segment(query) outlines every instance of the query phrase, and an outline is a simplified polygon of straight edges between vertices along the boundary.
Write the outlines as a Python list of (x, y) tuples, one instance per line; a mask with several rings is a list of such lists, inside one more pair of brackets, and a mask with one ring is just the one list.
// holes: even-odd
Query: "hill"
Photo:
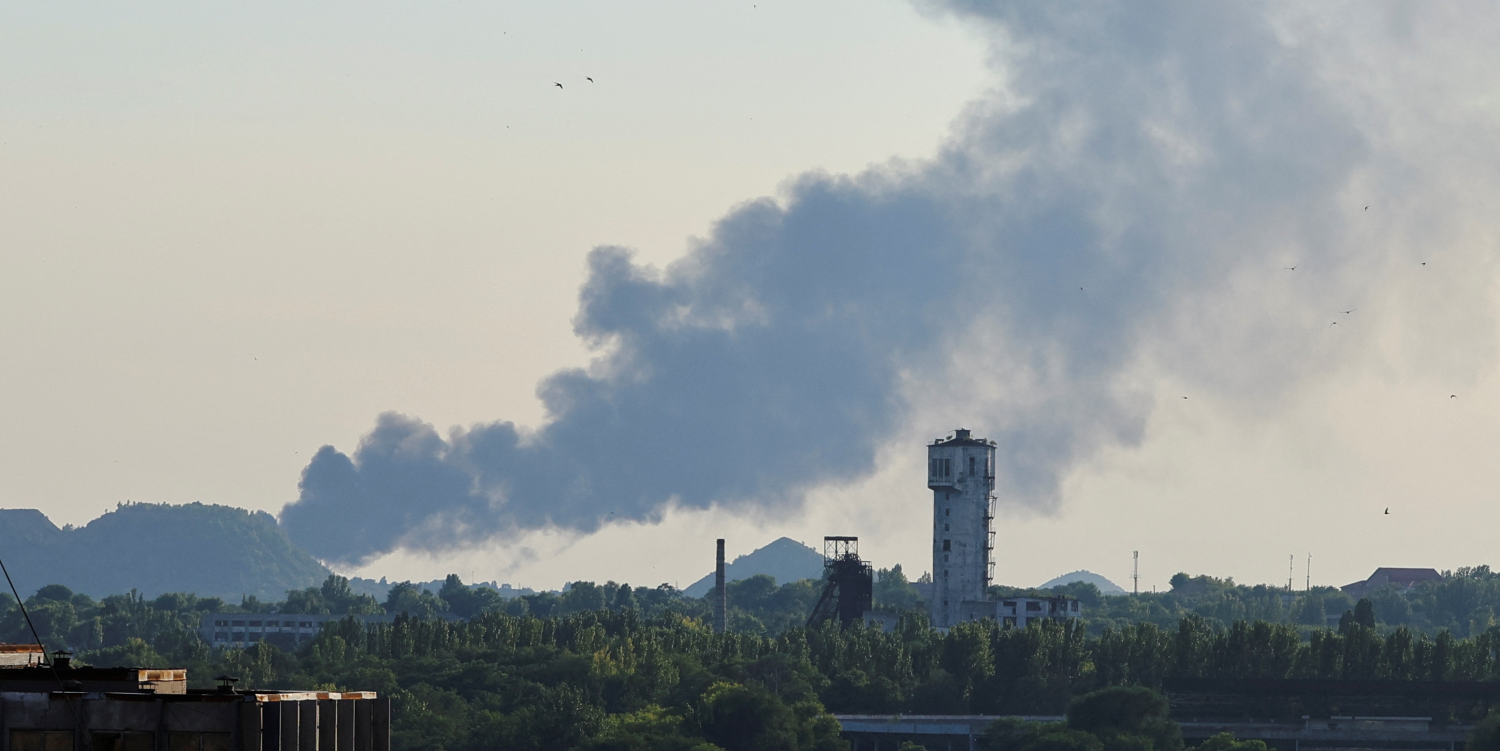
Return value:
[(1095, 585), (1103, 595), (1116, 595), (1127, 594), (1126, 590), (1100, 575), (1084, 570), (1080, 570), (1057, 577), (1037, 587), (1039, 589), (1050, 589), (1054, 587), (1080, 581)]
[(280, 601), (289, 589), (317, 586), (331, 572), (319, 562), (291, 542), (268, 513), (197, 503), (179, 505), (134, 503), (120, 506), (80, 528), (59, 528), (36, 509), (0, 509), (0, 552), (23, 598), (45, 584), (61, 583), (76, 591), (101, 596), (137, 590), (150, 598), (165, 592), (190, 592), (206, 597), (217, 596), (237, 603), (243, 594)]
[[(769, 575), (782, 584), (803, 579), (820, 579), (823, 571), (823, 557), (819, 552), (789, 538), (782, 537), (751, 553), (737, 558), (726, 564), (726, 581), (738, 581), (759, 574)], [(683, 590), (688, 597), (701, 597), (709, 593), (714, 585), (714, 572), (710, 573)]]

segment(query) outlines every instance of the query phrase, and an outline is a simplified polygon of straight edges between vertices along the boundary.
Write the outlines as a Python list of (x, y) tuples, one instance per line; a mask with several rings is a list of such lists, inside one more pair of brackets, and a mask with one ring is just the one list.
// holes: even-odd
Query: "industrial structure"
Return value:
[(860, 622), (873, 607), (873, 574), (871, 565), (859, 558), (857, 537), (829, 536), (824, 538), (825, 586), (807, 621), (807, 626), (813, 626), (830, 619), (836, 619), (842, 628), (847, 628), (855, 622)]
[(714, 612), (714, 629), (716, 633), (727, 633), (727, 598), (725, 552), (725, 542), (724, 538), (718, 538), (717, 543), (714, 598), (713, 602)]
[(970, 430), (958, 429), (949, 438), (936, 440), (928, 446), (929, 463), (928, 486), (933, 492), (934, 507), (932, 588), (928, 605), (934, 627), (947, 628), (969, 618), (964, 603), (983, 603), (994, 573), (993, 544), (995, 442), (971, 437)]
[(390, 751), (390, 701), (372, 692), (234, 690), (235, 678), (221, 677), (219, 689), (188, 689), (185, 669), (160, 669), (73, 667), (69, 657), (59, 652), (48, 665), (0, 668), (0, 744), (10, 751), (82, 751), (93, 748), (126, 751)]
[(41, 646), (34, 644), (0, 644), (0, 668), (22, 667), (44, 664), (44, 653)]

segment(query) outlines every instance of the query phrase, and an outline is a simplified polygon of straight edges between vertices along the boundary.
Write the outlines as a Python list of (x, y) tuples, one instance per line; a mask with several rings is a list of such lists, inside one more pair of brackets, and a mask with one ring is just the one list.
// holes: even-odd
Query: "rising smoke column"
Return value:
[[(1001, 491), (1006, 501), (1050, 509), (1064, 473), (1102, 448), (1139, 441), (1154, 398), (1126, 378), (1147, 356), (1199, 367), (1211, 355), (1161, 343), (1188, 307), (1225, 288), (1246, 266), (1274, 265), (1288, 253), (1320, 266), (1336, 287), (1346, 241), (1337, 197), (1368, 156), (1367, 136), (1320, 76), (1315, 59), (1281, 35), (1261, 5), (1146, 3), (1074, 5), (955, 2), (935, 9), (958, 14), (990, 36), (1002, 85), (971, 107), (938, 157), (920, 165), (877, 168), (856, 176), (803, 175), (781, 200), (750, 201), (727, 214), (700, 245), (662, 271), (634, 264), (626, 248), (593, 250), (574, 328), (599, 354), (589, 369), (558, 372), (539, 385), (549, 421), (530, 433), (502, 420), (441, 434), (415, 417), (385, 413), (351, 456), (325, 445), (303, 472), (300, 497), (281, 513), (293, 539), (328, 561), (358, 562), (403, 546), (431, 550), (548, 527), (587, 532), (609, 519), (654, 520), (666, 507), (795, 508), (809, 489), (868, 476), (877, 450), (929, 399), (942, 400), (958, 364), (973, 356), (993, 365), (993, 399), (965, 406), (994, 420), (984, 432), (999, 442)], [(1279, 301), (1247, 346), (1260, 347), (1311, 303), (1295, 296)]]

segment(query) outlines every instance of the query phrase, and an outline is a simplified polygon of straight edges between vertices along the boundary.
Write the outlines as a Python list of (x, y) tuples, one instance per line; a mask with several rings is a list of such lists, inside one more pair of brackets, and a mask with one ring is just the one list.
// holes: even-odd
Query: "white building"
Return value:
[(969, 430), (957, 429), (951, 437), (934, 441), (929, 447), (929, 486), (934, 495), (933, 558), (933, 582), (929, 603), (933, 626), (947, 628), (966, 619), (963, 603), (968, 602), (984, 605), (985, 594), (993, 575), (992, 553), (994, 537), (992, 530), (995, 442), (972, 438)]
[(1081, 618), (1083, 613), (1078, 599), (1062, 596), (1044, 598), (1022, 597), (1009, 597), (994, 601), (967, 601), (961, 604), (961, 620), (995, 619), (1005, 628), (1025, 628), (1032, 622), (1044, 620), (1065, 620)]

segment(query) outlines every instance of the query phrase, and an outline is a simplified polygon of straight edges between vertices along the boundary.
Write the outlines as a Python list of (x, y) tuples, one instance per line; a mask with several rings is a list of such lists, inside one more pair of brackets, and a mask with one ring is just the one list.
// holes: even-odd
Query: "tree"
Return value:
[(616, 611), (635, 610), (637, 605), (632, 588), (627, 584), (620, 584), (615, 590), (613, 598), (609, 608)]
[(88, 652), (88, 661), (95, 666), (103, 667), (165, 668), (170, 666), (167, 660), (142, 639), (131, 637), (124, 644)]
[(558, 600), (557, 605), (561, 614), (584, 612), (600, 610), (605, 608), (605, 594), (603, 588), (590, 581), (578, 581), (570, 584)]
[(717, 684), (705, 695), (706, 711), (702, 727), (704, 738), (728, 751), (798, 751), (796, 719), (793, 711), (763, 687), (732, 684)]
[(468, 618), (489, 610), (501, 607), (502, 599), (498, 592), (490, 587), (465, 585), (457, 574), (448, 574), (437, 596), (446, 603), (450, 611), (459, 616)]
[(1145, 687), (1135, 686), (1116, 686), (1086, 694), (1071, 702), (1066, 713), (1068, 728), (1093, 733), (1103, 742), (1106, 751), (1138, 749), (1144, 740), (1147, 748), (1156, 751), (1180, 751), (1183, 747), (1181, 729), (1169, 716), (1169, 704), (1166, 697)]
[(1465, 747), (1476, 751), (1500, 748), (1500, 712), (1492, 711), (1472, 728)]
[(1361, 626), (1372, 629), (1376, 627), (1376, 617), (1372, 601), (1367, 598), (1361, 598), (1356, 604), (1352, 614), (1354, 623)]
[(991, 724), (981, 742), (981, 747), (993, 751), (1104, 751), (1104, 744), (1097, 736), (1085, 731), (1071, 728), (1065, 723), (1038, 723), (1012, 718), (1002, 718)]
[(448, 610), (447, 605), (443, 600), (427, 590), (418, 588), (412, 583), (407, 581), (396, 584), (389, 589), (384, 609), (389, 613), (405, 613), (416, 618), (433, 618)]
[(1197, 746), (1193, 747), (1193, 751), (1269, 751), (1267, 746), (1263, 741), (1256, 739), (1239, 741), (1232, 733), (1224, 732), (1211, 737)]
[(1306, 625), (1322, 627), (1327, 626), (1327, 615), (1324, 598), (1317, 594), (1309, 593), (1301, 597), (1297, 617), (1297, 622)]
[(41, 587), (28, 602), (28, 606), (32, 606), (36, 602), (54, 601), (57, 602), (71, 602), (74, 593), (67, 587), (59, 584), (52, 584)]
[(1173, 591), (1181, 591), (1187, 587), (1192, 581), (1191, 577), (1184, 572), (1179, 572), (1173, 575), (1169, 581), (1171, 587)]
[(876, 572), (876, 580), (874, 584), (874, 600), (877, 607), (895, 610), (906, 610), (916, 608), (920, 597), (918, 591), (907, 579), (900, 564), (895, 564), (891, 569), (881, 569)]

